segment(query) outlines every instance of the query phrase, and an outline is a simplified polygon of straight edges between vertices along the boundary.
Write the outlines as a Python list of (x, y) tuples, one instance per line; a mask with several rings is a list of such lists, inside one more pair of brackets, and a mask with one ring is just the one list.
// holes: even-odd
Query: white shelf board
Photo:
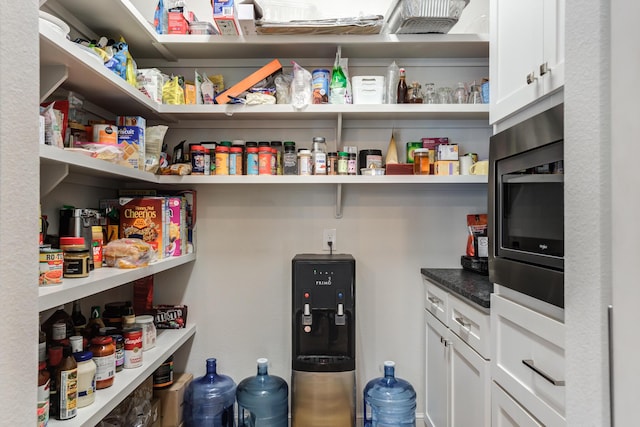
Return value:
[(150, 23), (146, 21), (129, 0), (116, 0), (105, 2), (94, 2), (83, 0), (49, 0), (46, 5), (61, 6), (86, 25), (96, 34), (116, 38), (123, 35), (134, 58), (161, 59), (228, 58), (232, 59), (263, 58), (334, 58), (337, 46), (342, 46), (342, 57), (360, 58), (489, 58), (489, 38), (487, 34), (430, 34), (408, 35), (385, 34), (365, 35), (257, 35), (249, 36), (157, 35)]
[(452, 184), (487, 184), (488, 180), (486, 175), (443, 176), (427, 175), (400, 175), (366, 176), (359, 175), (353, 176), (336, 175), (320, 176), (305, 176), (289, 175), (274, 176), (270, 175), (248, 176), (224, 176), (220, 175), (208, 176), (188, 175), (184, 176), (159, 176), (159, 184), (183, 184), (187, 185), (204, 184), (302, 184), (311, 184), (315, 185), (326, 184), (419, 184), (425, 185)]
[(68, 74), (67, 78), (61, 85), (66, 89), (78, 92), (87, 100), (109, 111), (116, 112), (121, 115), (140, 115), (148, 119), (157, 118), (158, 104), (142, 93), (106, 67), (100, 59), (82, 49), (46, 24), (40, 23), (40, 56), (41, 72), (46, 72), (47, 67), (62, 65), (66, 67)]
[(143, 352), (143, 365), (137, 368), (129, 369), (124, 369), (116, 374), (113, 386), (96, 391), (94, 403), (89, 406), (77, 409), (77, 416), (70, 420), (60, 421), (53, 419), (49, 420), (49, 426), (81, 427), (88, 426), (93, 427), (108, 414), (146, 379), (170, 356), (186, 342), (196, 332), (196, 326), (193, 322), (183, 329), (173, 330), (158, 330), (155, 348)]
[(38, 301), (39, 311), (50, 309), (77, 299), (81, 299), (122, 285), (138, 279), (164, 271), (195, 260), (195, 252), (184, 256), (166, 258), (155, 262), (146, 267), (131, 269), (122, 269), (105, 267), (93, 270), (87, 278), (64, 278), (61, 285), (40, 286)]
[(257, 105), (227, 104), (229, 105), (159, 105), (159, 111), (162, 115), (181, 120), (239, 119), (246, 120), (297, 120), (334, 119), (341, 115), (343, 119), (424, 120), (488, 120), (489, 114), (489, 104), (373, 104), (321, 105), (313, 104), (297, 110), (291, 104)]
[(106, 178), (119, 181), (129, 181), (133, 180), (149, 182), (157, 182), (157, 176), (151, 173), (132, 168), (111, 163), (107, 161), (90, 157), (81, 153), (73, 152), (47, 145), (40, 144), (39, 152), (41, 168), (45, 168), (49, 165), (68, 165), (70, 173), (76, 173), (93, 177)]

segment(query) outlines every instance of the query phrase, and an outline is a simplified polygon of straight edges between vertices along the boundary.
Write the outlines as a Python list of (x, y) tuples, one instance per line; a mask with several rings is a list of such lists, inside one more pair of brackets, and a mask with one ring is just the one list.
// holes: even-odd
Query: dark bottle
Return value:
[(400, 104), (407, 103), (407, 97), (408, 89), (406, 81), (406, 72), (404, 68), (400, 68), (399, 73), (399, 80), (397, 88), (397, 103)]
[(56, 372), (63, 358), (63, 348), (60, 346), (53, 346), (48, 349), (48, 369), (50, 376), (49, 418), (57, 418), (59, 414), (59, 402), (57, 386)]
[(64, 309), (64, 305), (62, 305), (43, 323), (43, 328), (49, 344), (59, 344), (64, 340), (68, 339), (74, 332), (74, 325), (71, 317)]
[(86, 317), (82, 314), (81, 309), (80, 302), (81, 301), (77, 300), (73, 302), (73, 307), (71, 317), (74, 325), (74, 329), (75, 335), (81, 335), (85, 327), (86, 327), (87, 321)]
[(75, 359), (72, 355), (71, 349), (68, 345), (63, 348), (63, 357), (55, 372), (57, 397), (58, 403), (58, 413), (56, 418), (60, 420), (66, 420), (75, 417), (77, 414), (77, 364)]
[(268, 361), (265, 357), (257, 360), (257, 376), (243, 379), (237, 387), (238, 415), (238, 427), (251, 427), (255, 426), (270, 427), (288, 427), (288, 385), (281, 377), (268, 375)]
[(99, 335), (100, 328), (104, 328), (105, 325), (100, 315), (100, 306), (91, 306), (91, 316), (85, 328), (83, 334), (86, 339), (90, 341), (93, 338)]
[(185, 425), (189, 427), (234, 427), (234, 406), (236, 395), (236, 384), (229, 376), (216, 374), (216, 358), (208, 358), (206, 362), (207, 371), (205, 375), (193, 380), (189, 385), (185, 393), (184, 402), (184, 411)]

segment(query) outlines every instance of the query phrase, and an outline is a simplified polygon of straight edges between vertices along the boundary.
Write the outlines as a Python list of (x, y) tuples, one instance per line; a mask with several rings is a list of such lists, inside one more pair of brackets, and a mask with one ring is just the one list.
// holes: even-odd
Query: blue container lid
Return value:
[(76, 362), (82, 362), (90, 360), (94, 357), (91, 351), (80, 351), (82, 352), (77, 352), (73, 353), (74, 359), (75, 357)]

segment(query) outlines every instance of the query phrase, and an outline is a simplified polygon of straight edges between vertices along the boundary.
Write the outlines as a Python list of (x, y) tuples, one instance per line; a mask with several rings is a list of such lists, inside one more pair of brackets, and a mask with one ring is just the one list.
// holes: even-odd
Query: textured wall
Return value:
[(37, 279), (38, 263), (37, 232), (39, 174), (38, 161), (38, 31), (37, 0), (21, 1), (19, 9), (14, 1), (0, 0), (0, 93), (0, 298), (3, 308), (3, 324), (0, 328), (0, 341), (4, 347), (0, 354), (0, 370), (2, 377), (0, 384), (0, 399), (3, 403), (2, 418), (0, 424), (10, 426), (31, 425), (35, 422), (37, 370)]

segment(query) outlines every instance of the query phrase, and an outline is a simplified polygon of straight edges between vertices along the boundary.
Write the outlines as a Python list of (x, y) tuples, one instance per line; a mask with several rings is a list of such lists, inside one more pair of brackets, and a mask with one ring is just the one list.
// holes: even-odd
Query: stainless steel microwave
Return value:
[(564, 116), (563, 105), (559, 105), (492, 136), (490, 143), (489, 166), (489, 213), (488, 220), (489, 242), (489, 276), (491, 281), (559, 307), (564, 307), (564, 161), (563, 152)]

